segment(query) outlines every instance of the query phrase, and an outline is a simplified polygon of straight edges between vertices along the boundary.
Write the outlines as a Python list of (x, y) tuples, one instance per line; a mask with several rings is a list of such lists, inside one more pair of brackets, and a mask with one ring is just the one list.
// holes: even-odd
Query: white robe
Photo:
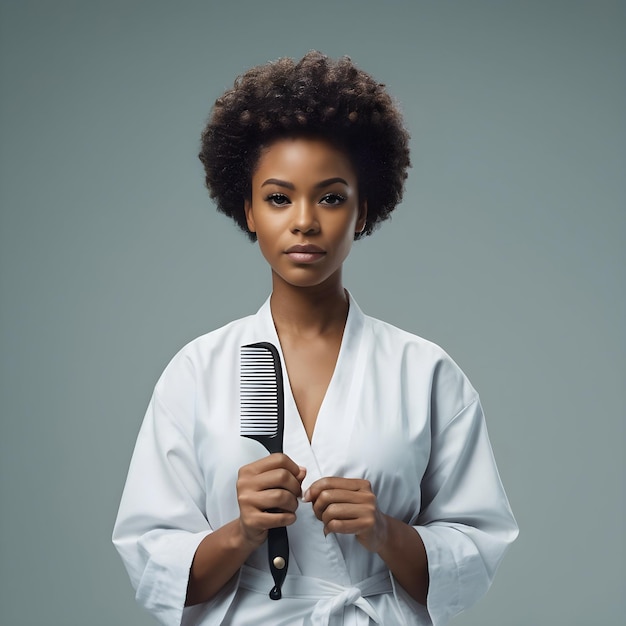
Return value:
[(138, 601), (164, 625), (283, 625), (442, 624), (477, 601), (486, 592), (508, 545), (517, 537), (517, 528), (495, 465), (477, 393), (455, 363), (436, 345), (363, 314), (352, 298), (336, 367), (319, 413), (310, 444), (292, 396), (284, 363), (285, 397), (284, 452), (308, 470), (303, 489), (321, 477), (334, 476), (369, 479), (382, 511), (415, 527), (424, 542), (428, 558), (430, 581), (427, 609), (413, 601), (392, 577), (381, 558), (362, 547), (352, 535), (323, 535), (322, 523), (314, 517), (310, 503), (300, 503), (295, 524), (289, 527), (290, 563), (281, 601), (272, 601), (267, 595), (273, 583), (269, 573), (266, 544), (253, 553), (239, 573), (211, 602), (184, 608), (190, 565), (198, 544), (209, 533), (239, 516), (235, 485), (239, 468), (267, 454), (262, 445), (239, 434), (239, 346), (265, 340), (280, 348), (268, 300), (256, 315), (242, 319), (192, 341), (174, 357), (157, 383), (136, 444), (112, 539), (129, 573)]

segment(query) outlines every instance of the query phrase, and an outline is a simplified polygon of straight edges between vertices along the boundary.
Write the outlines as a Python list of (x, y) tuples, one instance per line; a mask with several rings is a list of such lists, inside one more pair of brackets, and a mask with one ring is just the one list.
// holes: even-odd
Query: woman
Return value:
[[(354, 240), (371, 233), (400, 202), (409, 161), (408, 138), (400, 113), (383, 87), (345, 58), (335, 62), (318, 53), (308, 53), (298, 64), (287, 58), (248, 70), (217, 102), (203, 134), (201, 156), (212, 198), (258, 245), (272, 273), (272, 294), (258, 313), (196, 339), (175, 356), (157, 384), (136, 445), (113, 537), (136, 589), (138, 600), (164, 624), (441, 624), (482, 597), (517, 529), (495, 466), (477, 393), (455, 363), (436, 345), (364, 315), (342, 284), (342, 267)], [(268, 342), (278, 349), (284, 383), (285, 407), (283, 453), (268, 454), (258, 442), (240, 435), (240, 346)], [(272, 601), (267, 593), (273, 585), (266, 546), (269, 528), (288, 527), (290, 559), (280, 601)]]

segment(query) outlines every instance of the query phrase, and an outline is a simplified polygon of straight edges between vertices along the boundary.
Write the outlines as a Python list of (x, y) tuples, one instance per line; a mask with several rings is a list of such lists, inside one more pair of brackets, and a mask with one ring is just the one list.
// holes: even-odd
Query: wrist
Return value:
[(231, 547), (236, 550), (250, 553), (257, 549), (265, 540), (267, 533), (265, 532), (259, 532), (252, 534), (248, 531), (241, 518), (237, 518), (234, 531), (231, 537)]
[(403, 540), (405, 531), (407, 524), (385, 514), (382, 514), (382, 520), (378, 546), (376, 552), (384, 561), (388, 555), (396, 554), (404, 549), (404, 544)]
[(382, 557), (382, 554), (389, 550), (393, 532), (391, 527), (394, 520), (384, 513), (380, 513), (380, 517), (378, 525), (377, 536), (377, 543), (375, 551), (378, 555)]

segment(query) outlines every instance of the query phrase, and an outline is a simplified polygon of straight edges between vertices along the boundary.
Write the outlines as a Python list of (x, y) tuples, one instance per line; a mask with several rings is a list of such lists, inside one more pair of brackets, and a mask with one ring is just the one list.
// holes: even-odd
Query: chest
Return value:
[[(285, 417), (284, 452), (307, 469), (306, 487), (323, 476), (339, 476), (368, 479), (371, 483), (384, 511), (408, 522), (416, 517), (420, 505), (420, 483), (429, 459), (430, 446), (428, 385), (415, 380), (409, 385), (400, 359), (391, 361), (360, 353), (357, 358), (346, 361), (340, 358), (334, 372), (315, 360), (315, 352), (311, 350), (309, 366), (289, 371), (290, 381), (285, 375)], [(212, 524), (224, 523), (237, 515), (236, 482), (238, 468), (267, 454), (259, 443), (239, 435), (239, 400), (236, 391), (238, 383), (236, 371), (221, 370), (221, 383), (200, 390), (196, 405), (195, 451), (204, 475), (207, 514)], [(310, 381), (319, 376), (317, 393)]]
[(309, 441), (311, 441), (321, 407), (328, 390), (335, 369), (340, 348), (341, 338), (332, 338), (327, 340), (305, 341), (284, 341), (282, 348), (292, 395)]

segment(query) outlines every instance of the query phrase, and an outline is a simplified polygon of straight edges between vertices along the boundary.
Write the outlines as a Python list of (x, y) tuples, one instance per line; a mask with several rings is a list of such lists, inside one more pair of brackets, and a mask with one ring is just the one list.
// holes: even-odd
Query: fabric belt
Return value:
[[(310, 616), (304, 623), (308, 626), (328, 626), (333, 615), (342, 614), (344, 607), (354, 605), (360, 609), (360, 616), (357, 620), (358, 624), (369, 624), (370, 619), (377, 624), (382, 624), (382, 619), (366, 597), (393, 592), (391, 580), (388, 571), (384, 571), (348, 587), (325, 580), (309, 576), (287, 575), (282, 586), (282, 593), (284, 597), (318, 600)], [(269, 573), (244, 565), (241, 571), (239, 584), (242, 588), (258, 592), (267, 593), (274, 585), (273, 579)]]

